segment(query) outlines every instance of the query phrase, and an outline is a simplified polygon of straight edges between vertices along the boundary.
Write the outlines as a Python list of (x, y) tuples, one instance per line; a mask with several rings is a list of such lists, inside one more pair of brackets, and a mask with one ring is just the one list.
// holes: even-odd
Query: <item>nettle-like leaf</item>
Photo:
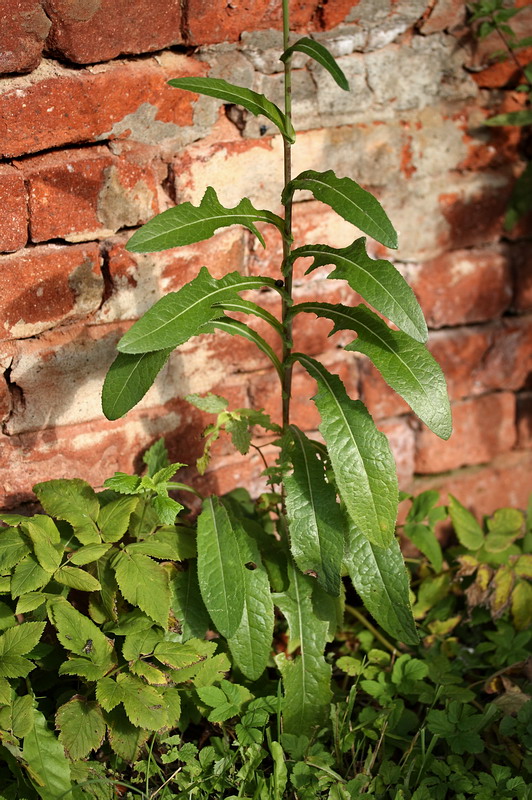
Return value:
[(350, 90), (349, 84), (345, 75), (330, 52), (320, 43), (307, 37), (303, 37), (295, 42), (295, 43), (284, 51), (280, 58), (285, 64), (294, 52), (301, 52), (310, 57), (326, 69), (340, 87), (346, 91)]
[(314, 303), (310, 302), (295, 306), (293, 310), (314, 313), (318, 316), (329, 318), (335, 323), (332, 333), (342, 330), (354, 330), (358, 335), (357, 339), (346, 346), (346, 350), (360, 352), (368, 356), (390, 386), (405, 400), (424, 423), (435, 433), (444, 439), (449, 438), (452, 430), (451, 412), (445, 378), (439, 365), (425, 346), (401, 331), (392, 331), (380, 317), (362, 305), (352, 308), (340, 304)]
[(36, 515), (30, 518), (24, 526), (32, 543), (33, 547), (34, 553), (41, 566), (48, 572), (54, 572), (61, 562), (63, 554), (63, 548), (60, 542), (60, 534), (55, 523), (51, 518), (44, 515)]
[(112, 564), (120, 590), (126, 600), (133, 605), (137, 606), (151, 618), (165, 629), (167, 628), (170, 605), (170, 594), (167, 574), (164, 568), (148, 556), (141, 553), (130, 552), (126, 549), (113, 556)]
[(398, 244), (396, 231), (377, 199), (350, 178), (338, 178), (332, 170), (320, 173), (310, 169), (301, 173), (286, 185), (282, 197), (284, 204), (295, 190), (310, 190), (316, 199), (327, 204), (347, 221), (354, 225), (377, 241), (389, 248), (397, 249)]
[(100, 509), (98, 520), (98, 524), (104, 542), (117, 542), (124, 536), (128, 529), (130, 518), (138, 503), (138, 498), (134, 497), (123, 497), (108, 503)]
[(185, 400), (195, 407), (207, 413), (216, 414), (224, 412), (227, 408), (228, 402), (225, 398), (209, 393), (207, 395), (203, 396), (196, 394), (190, 394), (185, 396)]
[(109, 743), (112, 749), (119, 757), (128, 762), (133, 762), (138, 758), (140, 750), (149, 738), (150, 733), (149, 729), (133, 725), (128, 718), (123, 708), (117, 707), (105, 716), (108, 727), (108, 737)]
[(164, 366), (174, 348), (169, 348), (146, 353), (134, 354), (119, 353), (106, 374), (102, 391), (102, 411), (109, 420), (114, 420), (123, 416), (141, 400), (152, 385), (158, 374)]
[(289, 118), (273, 103), (263, 95), (237, 85), (231, 84), (222, 79), (199, 77), (186, 77), (168, 81), (168, 85), (223, 100), (227, 104), (233, 104), (242, 106), (256, 116), (261, 115), (265, 116), (275, 125), (286, 140), (293, 145), (295, 141), (295, 132)]
[(328, 279), (344, 280), (373, 307), (389, 319), (403, 331), (419, 342), (426, 342), (428, 335), (427, 326), (421, 309), (413, 291), (398, 270), (388, 261), (381, 259), (372, 259), (366, 254), (366, 237), (361, 237), (347, 247), (336, 249), (326, 245), (306, 245), (292, 251), (290, 256), (291, 260), (301, 257), (310, 257), (314, 259), (312, 264), (307, 270), (306, 275), (322, 266), (332, 265), (336, 268), (329, 274)]
[(332, 485), (326, 482), (323, 464), (317, 456), (312, 442), (293, 424), (290, 429), (293, 437), (292, 443), (286, 455), (293, 465), (293, 473), (285, 477), (286, 503), (290, 535), (290, 545), (292, 554), (296, 563), (303, 573), (311, 573), (330, 595), (340, 595), (340, 576), (344, 542), (343, 517), (336, 499), (336, 490)]
[(79, 656), (86, 656), (88, 660), (96, 665), (106, 665), (108, 669), (113, 663), (112, 656), (113, 646), (97, 625), (96, 625), (86, 616), (73, 607), (67, 600), (59, 596), (49, 602), (49, 615), (56, 629), (57, 636), (59, 641), (65, 649)]
[(98, 518), (100, 508), (96, 493), (88, 483), (80, 479), (58, 479), (36, 484), (33, 489), (45, 511), (55, 518), (69, 522), (73, 527), (76, 536), (82, 544), (97, 543), (101, 541), (96, 522)]
[(21, 532), (15, 528), (8, 528), (6, 529), (0, 529), (0, 572), (6, 573), (19, 563), (30, 551), (30, 548), (27, 541), (23, 536)]
[(60, 732), (59, 739), (69, 757), (73, 760), (84, 758), (92, 751), (101, 747), (106, 731), (106, 724), (100, 707), (96, 701), (89, 701), (85, 698), (76, 697), (60, 707), (56, 715), (56, 725)]
[(325, 440), (340, 495), (351, 518), (371, 542), (384, 548), (390, 544), (394, 535), (398, 501), (398, 490), (394, 459), (387, 438), (378, 431), (365, 406), (359, 401), (352, 401), (339, 377), (328, 372), (324, 366), (307, 355), (296, 353), (293, 358), (301, 363), (318, 384), (318, 392), (313, 399), (322, 419), (319, 429)]
[(394, 637), (408, 644), (416, 644), (418, 639), (409, 598), (409, 581), (407, 572), (398, 542), (394, 537), (389, 545), (385, 548), (374, 546), (352, 521), (348, 521), (344, 561), (354, 586), (365, 606), (377, 622)]
[(252, 232), (265, 247), (264, 239), (254, 223), (265, 222), (273, 224), (282, 232), (284, 222), (275, 214), (267, 210), (256, 210), (247, 198), (243, 198), (234, 208), (226, 208), (220, 204), (215, 189), (208, 187), (198, 208), (189, 202), (182, 203), (159, 214), (133, 234), (127, 245), (127, 250), (140, 253), (160, 251), (201, 241), (211, 238), (217, 229), (237, 224), (242, 225)]
[(36, 666), (24, 656), (31, 652), (40, 640), (45, 626), (45, 622), (25, 622), (6, 630), (0, 637), (0, 676), (4, 678), (26, 677)]
[(11, 594), (13, 598), (43, 588), (51, 580), (51, 573), (43, 568), (39, 563), (33, 554), (30, 553), (21, 560), (16, 566), (11, 579)]
[(238, 295), (241, 291), (261, 288), (265, 286), (275, 287), (275, 280), (265, 277), (243, 276), (237, 272), (232, 272), (219, 279), (213, 278), (206, 267), (202, 267), (197, 277), (176, 292), (170, 293), (163, 297), (136, 322), (119, 341), (118, 348), (121, 352), (135, 354), (179, 346), (198, 333), (203, 325), (220, 314), (215, 305)]
[(286, 592), (274, 595), (274, 601), (287, 619), (289, 627), (289, 645), (288, 652), (292, 653), (299, 647), (299, 654), (289, 660), (283, 652), (274, 658), (282, 674), (284, 693), (282, 705), (283, 717), (283, 729), (285, 733), (301, 734), (310, 732), (324, 721), (332, 694), (330, 687), (331, 667), (326, 662), (323, 654), (328, 632), (328, 622), (318, 618), (313, 609), (312, 600), (313, 583), (312, 579), (299, 573), (293, 566), (289, 565), (289, 586)]
[(242, 617), (244, 602), (244, 567), (241, 561), (235, 533), (228, 513), (217, 497), (211, 497), (204, 500), (202, 513), (197, 519), (198, 576), (201, 593), (206, 607), (219, 632), (226, 638), (232, 637), (239, 625)]
[(139, 679), (131, 675), (120, 673), (116, 677), (122, 696), (121, 700), (128, 718), (133, 725), (146, 729), (156, 731), (165, 726), (167, 719), (167, 715), (162, 696), (154, 687), (147, 685)]

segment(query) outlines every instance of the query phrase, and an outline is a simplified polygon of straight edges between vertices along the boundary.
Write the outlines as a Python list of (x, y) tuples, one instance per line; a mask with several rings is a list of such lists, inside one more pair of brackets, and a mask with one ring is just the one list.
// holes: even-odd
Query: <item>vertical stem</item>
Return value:
[[(289, 260), (292, 238), (292, 195), (290, 195), (284, 204), (285, 208), (283, 246), (283, 273), (285, 282), (286, 298), (283, 298), (282, 307), (283, 341), (282, 363), (283, 367), (282, 394), (282, 422), (283, 430), (287, 429), (290, 419), (290, 405), (292, 378), (292, 366), (286, 364), (292, 350), (292, 324), (288, 316), (292, 292), (293, 267)], [(284, 109), (287, 119), (291, 121), (291, 58), (288, 58), (284, 64)], [(291, 144), (283, 137), (284, 149), (284, 187), (291, 181)], [(283, 50), (287, 49), (289, 45), (289, 0), (282, 0), (283, 22)]]

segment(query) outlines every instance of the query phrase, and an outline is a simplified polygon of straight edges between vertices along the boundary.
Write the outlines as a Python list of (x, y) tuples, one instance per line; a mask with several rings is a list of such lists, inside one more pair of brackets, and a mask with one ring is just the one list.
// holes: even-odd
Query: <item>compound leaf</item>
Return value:
[(138, 503), (138, 498), (133, 496), (119, 498), (112, 501), (102, 507), (99, 514), (98, 523), (104, 542), (117, 542), (122, 538), (128, 529), (130, 518)]
[(51, 580), (51, 573), (43, 569), (33, 554), (28, 554), (19, 562), (14, 571), (11, 581), (11, 594), (13, 598), (36, 590), (44, 587)]
[(63, 566), (54, 572), (54, 580), (66, 586), (82, 591), (90, 592), (100, 590), (101, 586), (98, 580), (89, 573), (83, 570), (68, 566)]
[(81, 656), (86, 655), (91, 662), (97, 665), (111, 665), (112, 644), (98, 627), (86, 616), (73, 607), (68, 601), (61, 597), (58, 597), (49, 603), (49, 614), (55, 626), (58, 639), (65, 649)]
[(328, 71), (338, 85), (345, 91), (349, 91), (350, 87), (345, 75), (330, 52), (322, 44), (307, 37), (303, 37), (285, 51), (280, 58), (285, 64), (294, 52), (301, 52), (311, 57)]
[(69, 522), (73, 527), (76, 536), (82, 544), (99, 543), (100, 537), (96, 524), (100, 508), (97, 496), (91, 486), (86, 482), (80, 479), (56, 479), (36, 484), (33, 489), (45, 511), (55, 518)]
[(44, 630), (45, 622), (26, 622), (6, 630), (0, 637), (0, 676), (6, 678), (25, 677), (34, 668), (34, 664), (23, 656), (29, 653), (38, 643)]
[(296, 353), (293, 358), (301, 363), (318, 384), (318, 392), (313, 399), (322, 419), (319, 429), (325, 440), (340, 495), (350, 516), (370, 541), (381, 547), (387, 547), (393, 539), (398, 501), (398, 491), (394, 460), (386, 437), (378, 431), (363, 403), (350, 399), (339, 377), (328, 372), (324, 366), (307, 355)]

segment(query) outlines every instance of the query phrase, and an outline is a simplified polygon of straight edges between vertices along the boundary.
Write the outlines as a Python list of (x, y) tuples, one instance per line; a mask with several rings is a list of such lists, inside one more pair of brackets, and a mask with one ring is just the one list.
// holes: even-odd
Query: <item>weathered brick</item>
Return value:
[(33, 242), (40, 242), (60, 237), (68, 241), (82, 241), (107, 236), (124, 226), (131, 227), (145, 222), (161, 209), (158, 199), (158, 178), (154, 160), (147, 155), (144, 162), (139, 163), (138, 154), (134, 153), (135, 159), (126, 151), (121, 159), (103, 146), (59, 151), (31, 157), (20, 163), (29, 190), (30, 232)]
[(121, 137), (152, 144), (174, 139), (182, 133), (182, 126), (191, 126), (193, 119), (191, 95), (167, 86), (167, 78), (203, 74), (206, 67), (191, 58), (172, 53), (166, 53), (164, 59), (144, 58), (137, 61), (119, 62), (90, 68), (83, 71), (67, 68), (54, 61), (44, 61), (29, 77), (19, 77), (7, 82), (0, 92), (0, 128), (1, 156), (16, 156), (62, 145)]
[(41, 3), (36, 0), (4, 0), (2, 10), (2, 24), (0, 28), (0, 73), (25, 72), (32, 70), (40, 63), (44, 42), (50, 28), (50, 22), (43, 10)]
[(379, 421), (377, 426), (381, 432), (385, 434), (388, 439), (395, 461), (400, 490), (405, 490), (410, 486), (414, 475), (416, 451), (415, 442), (415, 433), (408, 417), (401, 417), (382, 420)]
[(467, 399), (453, 404), (453, 432), (449, 440), (443, 441), (425, 427), (418, 432), (416, 443), (416, 472), (424, 474), (439, 473), (458, 468), (462, 466), (487, 463), (497, 456), (512, 449), (516, 440), (515, 413), (515, 395), (510, 392), (500, 392)]
[(47, 51), (70, 61), (83, 64), (109, 60), (119, 55), (145, 53), (182, 43), (180, 30), (181, 20), (181, 3), (177, 0), (100, 0), (96, 3), (89, 0), (74, 3), (70, 0), (44, 0), (44, 5), (52, 24), (47, 40)]
[(517, 393), (517, 419), (518, 447), (522, 449), (532, 449), (532, 391)]
[(427, 262), (408, 269), (409, 281), (419, 300), (429, 327), (437, 328), (468, 323), (487, 321), (500, 316), (509, 306), (512, 294), (510, 264), (506, 254), (493, 250), (455, 250)]
[(385, 382), (380, 373), (366, 357), (359, 360), (361, 398), (374, 418), (378, 419), (408, 413), (411, 407)]
[(530, 246), (526, 244), (515, 246), (514, 253), (514, 296), (512, 305), (515, 311), (522, 313), (532, 310), (532, 255)]
[(12, 402), (11, 393), (4, 373), (0, 378), (0, 423), (4, 422), (10, 414), (12, 406)]
[(490, 514), (499, 508), (509, 506), (526, 509), (530, 493), (530, 476), (532, 472), (532, 450), (507, 453), (497, 457), (487, 466), (468, 467), (440, 476), (416, 479), (413, 483), (412, 490), (415, 495), (430, 488), (442, 492), (441, 501), (445, 503), (449, 492), (454, 495), (481, 520), (483, 514)]
[(429, 5), (421, 23), (418, 29), (425, 35), (447, 30), (452, 29), (463, 24), (465, 17), (466, 8), (462, 0), (437, 0)]
[(22, 175), (13, 167), (6, 165), (0, 165), (0, 203), (2, 210), (2, 214), (0, 218), (0, 252), (10, 252), (18, 250), (26, 244), (28, 223), (27, 218), (27, 205), (26, 192)]
[(68, 247), (53, 245), (25, 250), (15, 254), (0, 257), (0, 299), (1, 339), (23, 338), (32, 337), (67, 320), (82, 317), (95, 311), (101, 302), (103, 291), (103, 280), (100, 270), (98, 244), (91, 243)]

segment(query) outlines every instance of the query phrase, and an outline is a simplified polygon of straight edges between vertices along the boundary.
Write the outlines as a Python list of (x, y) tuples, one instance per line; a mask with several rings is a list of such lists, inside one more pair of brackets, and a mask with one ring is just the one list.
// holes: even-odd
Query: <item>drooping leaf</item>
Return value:
[(194, 637), (203, 638), (211, 624), (209, 616), (201, 595), (198, 581), (196, 559), (191, 559), (186, 570), (173, 572), (171, 578), (172, 601), (171, 605), (173, 613), (181, 625), (182, 641), (186, 642)]
[(244, 323), (229, 317), (220, 317), (210, 321), (201, 327), (199, 333), (210, 333), (217, 329), (221, 330), (231, 335), (236, 335), (241, 336), (254, 344), (267, 356), (280, 377), (282, 374), (282, 367), (279, 359), (272, 347), (266, 342), (262, 336)]
[(33, 725), (31, 731), (25, 736), (23, 746), (23, 755), (30, 768), (29, 773), (35, 789), (42, 800), (57, 800), (62, 797), (68, 797), (73, 786), (71, 782), (70, 765), (60, 741), (48, 727), (44, 715), (36, 709), (33, 709)]
[(106, 731), (106, 726), (101, 709), (96, 701), (89, 701), (85, 698), (77, 697), (62, 705), (58, 710), (56, 716), (56, 725), (60, 731), (59, 739), (69, 757), (73, 760), (84, 758), (92, 751), (99, 748), (103, 741)]
[(129, 667), (131, 674), (144, 678), (148, 684), (157, 685), (161, 685), (165, 684), (167, 676), (164, 672), (142, 659), (137, 659), (130, 662)]
[(300, 734), (309, 734), (324, 721), (332, 694), (330, 689), (331, 667), (324, 659), (324, 649), (327, 638), (328, 623), (318, 618), (314, 612), (312, 604), (312, 595), (313, 583), (312, 579), (299, 573), (294, 567), (289, 566), (289, 586), (286, 592), (274, 595), (274, 601), (287, 619), (289, 628), (289, 645), (288, 652), (292, 653), (299, 647), (300, 654), (289, 660), (284, 653), (279, 654), (275, 660), (282, 674), (284, 695), (282, 703), (283, 729), (285, 733)]
[(286, 202), (295, 190), (310, 190), (316, 199), (327, 204), (343, 218), (385, 246), (394, 249), (398, 247), (397, 234), (390, 221), (377, 199), (351, 179), (346, 177), (339, 179), (331, 169), (323, 173), (312, 170), (308, 170), (301, 173), (286, 186), (283, 192), (283, 202)]
[(132, 252), (154, 252), (198, 242), (211, 238), (217, 229), (237, 224), (242, 225), (252, 232), (265, 247), (264, 239), (254, 223), (259, 222), (271, 223), (282, 231), (283, 223), (280, 217), (267, 210), (256, 210), (247, 198), (242, 199), (234, 208), (226, 208), (220, 204), (216, 192), (212, 187), (208, 187), (198, 208), (189, 202), (182, 203), (159, 214), (135, 232), (128, 242), (126, 249)]
[(513, 590), (511, 598), (511, 608), (514, 625), (517, 630), (522, 631), (529, 629), (532, 624), (532, 587), (529, 582), (519, 581)]
[(241, 563), (247, 565), (244, 571), (244, 608), (240, 623), (232, 637), (227, 640), (234, 661), (246, 677), (253, 681), (258, 679), (266, 668), (271, 654), (274, 623), (274, 610), (268, 575), (262, 563), (259, 549), (256, 543), (237, 522), (233, 521)]
[(323, 464), (317, 456), (312, 444), (297, 426), (292, 425), (290, 429), (293, 437), (292, 444), (287, 454), (293, 466), (293, 473), (285, 477), (286, 503), (290, 535), (290, 545), (294, 560), (303, 573), (311, 573), (330, 595), (338, 595), (340, 590), (340, 579), (344, 540), (343, 517), (336, 499), (336, 492), (333, 486), (326, 482)]
[(101, 590), (101, 585), (97, 579), (89, 573), (81, 569), (68, 566), (63, 566), (54, 572), (54, 580), (66, 586), (82, 591), (89, 592)]
[(303, 37), (297, 41), (291, 46), (284, 51), (280, 58), (285, 64), (294, 52), (301, 52), (311, 57), (328, 71), (338, 85), (345, 91), (349, 91), (349, 84), (345, 75), (330, 52), (322, 44), (307, 37)]
[(14, 528), (0, 529), (0, 571), (4, 573), (8, 572), (24, 558), (30, 551), (27, 541), (22, 535), (22, 533)]
[(33, 554), (28, 554), (19, 562), (14, 571), (11, 581), (11, 596), (15, 598), (25, 593), (32, 592), (45, 586), (51, 580), (51, 573), (43, 569)]
[(288, 142), (292, 144), (295, 142), (295, 133), (291, 122), (280, 109), (263, 95), (237, 85), (231, 84), (222, 79), (199, 77), (186, 77), (168, 81), (171, 86), (216, 98), (227, 104), (234, 104), (242, 106), (256, 116), (261, 115), (265, 116), (273, 123)]
[(138, 503), (138, 498), (131, 496), (117, 499), (109, 503), (102, 507), (99, 514), (98, 523), (104, 542), (117, 542), (123, 537), (128, 528), (130, 518)]
[(293, 358), (301, 363), (318, 384), (318, 394), (313, 398), (322, 419), (320, 430), (325, 440), (340, 495), (350, 516), (368, 539), (378, 546), (387, 547), (393, 539), (398, 501), (398, 491), (394, 460), (386, 437), (378, 431), (371, 417), (362, 403), (350, 399), (339, 377), (328, 372), (324, 366), (307, 355), (296, 353)]
[(226, 638), (231, 637), (239, 626), (244, 606), (244, 583), (243, 566), (241, 562), (236, 537), (228, 513), (218, 498), (212, 496), (204, 501), (202, 512), (198, 518), (197, 525), (198, 576), (201, 593), (206, 607), (219, 632)]
[(453, 526), (459, 541), (463, 546), (470, 550), (476, 550), (484, 545), (484, 534), (481, 527), (473, 515), (453, 496), (449, 494), (449, 512)]
[(138, 607), (165, 629), (167, 628), (170, 603), (170, 594), (167, 574), (163, 567), (158, 564), (149, 557), (140, 553), (130, 553), (124, 550), (115, 556), (112, 563), (120, 590), (127, 601), (133, 605)]
[(349, 521), (344, 559), (350, 577), (356, 590), (367, 609), (377, 622), (394, 637), (408, 644), (416, 644), (418, 639), (409, 599), (409, 582), (407, 572), (398, 542), (394, 537), (389, 545), (385, 548), (374, 546), (353, 523)]
[(306, 274), (322, 266), (332, 265), (336, 268), (329, 274), (328, 279), (344, 280), (373, 307), (389, 319), (409, 336), (422, 343), (426, 342), (428, 335), (425, 319), (414, 292), (399, 272), (390, 262), (383, 259), (374, 260), (366, 254), (365, 237), (361, 237), (345, 248), (336, 249), (325, 245), (306, 245), (291, 252), (291, 259), (311, 256), (314, 260)]
[(239, 298), (235, 298), (217, 305), (220, 309), (234, 312), (243, 313), (254, 316), (265, 321), (279, 333), (282, 334), (283, 327), (281, 322), (271, 313), (257, 304), (250, 301)]
[(134, 676), (119, 673), (116, 678), (122, 694), (122, 702), (128, 718), (133, 725), (150, 730), (158, 730), (166, 725), (167, 715), (161, 696), (154, 687), (147, 685)]
[(45, 511), (55, 518), (69, 522), (73, 527), (76, 536), (82, 544), (99, 543), (100, 538), (96, 524), (100, 508), (96, 494), (88, 483), (80, 479), (58, 479), (36, 484), (33, 489)]
[(111, 421), (123, 416), (140, 401), (152, 385), (158, 374), (164, 366), (174, 348), (169, 348), (139, 354), (119, 353), (109, 369), (104, 381), (102, 392), (102, 410), (106, 417)]

